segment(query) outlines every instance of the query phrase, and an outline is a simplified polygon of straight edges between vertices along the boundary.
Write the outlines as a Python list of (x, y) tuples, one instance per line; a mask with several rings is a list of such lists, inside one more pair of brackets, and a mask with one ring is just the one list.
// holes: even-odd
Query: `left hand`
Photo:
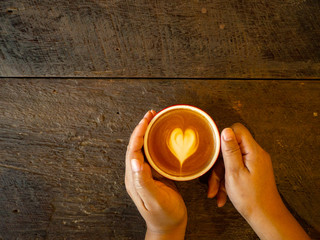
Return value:
[(187, 212), (186, 207), (182, 198), (175, 186), (173, 182), (159, 175), (156, 180), (152, 175), (151, 168), (144, 160), (142, 150), (144, 135), (148, 125), (157, 112), (154, 111), (148, 111), (144, 117), (136, 127), (131, 136), (129, 144), (127, 148), (126, 157), (126, 163), (125, 184), (128, 193), (137, 207), (140, 213), (146, 222), (147, 228), (146, 239), (182, 239), (184, 238), (187, 221)]

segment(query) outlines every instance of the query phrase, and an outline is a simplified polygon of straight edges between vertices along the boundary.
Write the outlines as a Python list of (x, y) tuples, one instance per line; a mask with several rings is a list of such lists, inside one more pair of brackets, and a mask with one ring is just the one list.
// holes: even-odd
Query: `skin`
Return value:
[[(214, 167), (210, 178), (207, 198), (217, 197), (217, 206), (221, 207), (226, 203), (228, 195), (234, 206), (246, 220), (261, 239), (291, 239), (296, 240), (310, 239), (303, 229), (286, 208), (282, 201), (277, 189), (273, 172), (270, 155), (258, 145), (248, 130), (242, 125), (238, 123), (223, 130), (221, 134), (221, 149), (224, 161), (217, 162)], [(143, 138), (148, 125), (156, 113), (152, 110), (147, 113), (132, 133), (126, 155), (126, 167), (125, 182), (127, 191), (134, 202), (147, 225), (146, 239), (184, 239), (187, 220), (187, 211), (183, 199), (175, 187), (174, 183), (152, 171), (150, 167), (144, 160), (142, 152)]]
[(297, 240), (310, 239), (309, 237), (287, 209), (283, 203), (276, 186), (270, 155), (258, 145), (248, 130), (241, 124), (237, 123), (231, 127), (223, 130), (221, 136), (221, 148), (223, 156), (225, 168), (225, 175), (224, 179), (226, 191), (231, 201), (240, 214), (244, 217), (256, 233), (260, 239), (271, 239), (275, 240), (286, 239)]
[(149, 111), (144, 117), (132, 133), (126, 153), (126, 164), (125, 183), (127, 191), (137, 207), (140, 213), (146, 222), (147, 226), (146, 239), (184, 239), (185, 232), (187, 221), (187, 210), (183, 200), (176, 188), (174, 183), (163, 177), (152, 172), (150, 167), (145, 161), (142, 153), (143, 139), (146, 130), (149, 123), (156, 113), (153, 111)]

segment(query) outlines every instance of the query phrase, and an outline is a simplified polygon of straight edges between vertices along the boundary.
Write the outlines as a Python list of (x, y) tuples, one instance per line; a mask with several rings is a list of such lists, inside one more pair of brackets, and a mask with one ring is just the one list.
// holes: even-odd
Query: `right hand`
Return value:
[(226, 191), (233, 205), (246, 220), (261, 239), (270, 239), (274, 240), (281, 239), (299, 240), (310, 239), (303, 229), (290, 213), (283, 203), (276, 186), (275, 180), (272, 167), (271, 159), (268, 153), (261, 148), (253, 138), (249, 131), (241, 124), (237, 123), (231, 127), (223, 130), (221, 136), (221, 148), (223, 156), (225, 168), (225, 185)]
[(227, 193), (232, 203), (242, 216), (248, 220), (255, 211), (269, 211), (269, 209), (275, 207), (281, 199), (276, 186), (270, 155), (260, 147), (248, 130), (242, 124), (236, 123), (231, 128), (227, 128), (222, 131), (221, 138), (221, 148), (223, 156), (225, 168), (225, 185)]

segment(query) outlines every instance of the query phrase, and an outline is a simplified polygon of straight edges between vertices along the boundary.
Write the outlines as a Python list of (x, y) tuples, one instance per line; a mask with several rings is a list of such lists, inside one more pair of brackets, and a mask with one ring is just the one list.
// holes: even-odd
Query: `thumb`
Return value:
[(231, 128), (227, 128), (222, 131), (221, 142), (221, 148), (223, 156), (225, 167), (226, 174), (237, 172), (243, 169), (244, 167), (241, 150), (234, 133), (232, 129)]
[(132, 159), (131, 162), (131, 166), (133, 173), (132, 175), (133, 179), (133, 183), (136, 191), (143, 203), (146, 208), (146, 210), (150, 210), (155, 204), (157, 201), (156, 202), (157, 190), (158, 190), (156, 185), (152, 177), (150, 166), (144, 162), (141, 163), (138, 159)]

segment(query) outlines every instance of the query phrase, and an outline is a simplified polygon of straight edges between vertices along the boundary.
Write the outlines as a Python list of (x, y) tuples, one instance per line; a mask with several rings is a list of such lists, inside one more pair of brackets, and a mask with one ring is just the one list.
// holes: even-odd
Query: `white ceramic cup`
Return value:
[[(173, 105), (162, 110), (157, 113), (153, 118), (149, 124), (146, 131), (144, 138), (144, 151), (149, 163), (158, 173), (167, 178), (177, 181), (186, 181), (194, 179), (199, 177), (207, 172), (213, 166), (217, 159), (220, 151), (220, 136), (219, 131), (215, 123), (211, 117), (207, 113), (200, 109), (196, 107), (188, 105)], [(153, 124), (155, 124), (159, 118), (165, 114), (170, 111), (176, 110), (180, 110), (185, 109), (191, 110), (199, 114), (205, 118), (211, 127), (212, 131), (211, 134), (213, 135), (214, 145), (214, 152), (210, 161), (206, 166), (206, 167), (195, 173), (191, 175), (185, 176), (177, 176), (171, 175), (167, 173), (157, 166), (151, 157), (148, 148), (148, 141), (150, 129), (152, 128)]]

